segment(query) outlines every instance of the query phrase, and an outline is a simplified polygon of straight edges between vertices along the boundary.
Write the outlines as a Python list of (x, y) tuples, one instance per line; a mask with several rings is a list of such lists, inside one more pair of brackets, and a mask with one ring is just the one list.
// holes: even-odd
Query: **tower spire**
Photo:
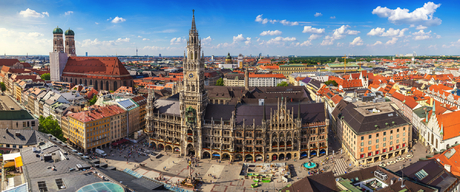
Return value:
[(194, 14), (194, 9), (192, 10), (193, 12), (192, 25), (191, 31), (194, 32), (196, 31), (195, 19)]

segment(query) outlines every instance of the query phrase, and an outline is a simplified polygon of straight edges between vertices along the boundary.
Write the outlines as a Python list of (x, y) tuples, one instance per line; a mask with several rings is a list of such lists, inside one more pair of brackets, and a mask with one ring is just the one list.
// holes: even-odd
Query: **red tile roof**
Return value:
[(460, 126), (460, 121), (458, 121), (458, 117), (460, 116), (460, 111), (456, 111), (454, 112), (437, 115), (438, 126), (443, 129), (443, 140), (445, 140), (460, 136), (460, 133), (458, 129)]
[(132, 79), (129, 73), (119, 60), (117, 57), (69, 57), (66, 66), (63, 71), (63, 76), (74, 77), (83, 77), (95, 79), (123, 80), (128, 79)]
[(97, 120), (119, 114), (124, 112), (124, 110), (117, 105), (113, 105), (104, 107), (94, 105), (94, 106), (91, 107), (91, 110), (84, 111), (77, 113), (72, 113), (68, 115), (68, 116), (78, 120), (79, 121), (84, 122), (88, 122), (92, 121)]
[(441, 163), (444, 167), (444, 165), (451, 165), (451, 173), (458, 177), (460, 177), (460, 145), (458, 145), (453, 147), (454, 150), (455, 148), (455, 153), (450, 156), (450, 158), (448, 158), (446, 157), (446, 153), (449, 153), (454, 152), (450, 150), (453, 148), (447, 150), (440, 154), (435, 155), (431, 158), (433, 159), (437, 159), (441, 160), (437, 162)]
[(17, 59), (0, 59), (0, 66), (12, 66), (20, 61)]
[(133, 94), (133, 88), (131, 87), (122, 86), (118, 88), (114, 93), (129, 93)]

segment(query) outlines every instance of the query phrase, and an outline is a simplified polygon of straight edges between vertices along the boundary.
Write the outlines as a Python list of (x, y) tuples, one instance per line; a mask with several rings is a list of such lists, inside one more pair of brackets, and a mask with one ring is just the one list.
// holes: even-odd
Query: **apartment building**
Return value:
[(122, 135), (121, 128), (124, 125), (123, 122), (126, 118), (125, 111), (117, 105), (111, 105), (113, 106), (99, 107), (100, 106), (91, 107), (90, 110), (84, 111), (77, 113), (71, 113), (66, 116), (67, 121), (67, 125), (65, 133), (69, 134), (63, 136), (68, 138), (69, 144), (70, 144), (83, 150), (86, 152), (102, 146), (108, 146), (109, 143), (113, 141), (112, 138), (118, 138)]
[(412, 130), (412, 125), (400, 114), (391, 106), (391, 102), (376, 103), (370, 102), (363, 102), (360, 101), (347, 104), (338, 116), (337, 128), (338, 136), (342, 141), (342, 148), (355, 165), (371, 163), (393, 157), (407, 152), (411, 146)]

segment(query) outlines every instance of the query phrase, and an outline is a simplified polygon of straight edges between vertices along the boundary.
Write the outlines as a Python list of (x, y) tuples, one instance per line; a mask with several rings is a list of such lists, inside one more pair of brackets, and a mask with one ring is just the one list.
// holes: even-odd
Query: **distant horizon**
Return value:
[[(435, 56), (446, 57), (451, 56), (455, 57), (456, 56), (460, 56), (460, 55), (427, 55), (407, 56), (385, 55), (352, 55), (348, 57), (378, 57), (382, 56), (388, 57), (386, 56), (397, 57), (430, 57)], [(87, 55), (89, 56), (83, 55), (77, 55), (77, 57), (158, 57), (160, 56), (149, 55), (145, 56), (145, 55), (141, 56), (129, 55)], [(345, 55), (295, 55), (294, 57), (342, 57)], [(45, 56), (49, 57), (49, 55), (6, 55), (6, 57), (23, 57), (30, 56), (28, 57), (35, 56)], [(293, 57), (292, 55), (269, 55), (269, 57)], [(160, 57), (185, 57), (182, 55), (163, 55)], [(204, 57), (225, 57), (228, 55), (214, 55), (206, 56), (206, 55)], [(257, 55), (252, 55), (254, 56), (246, 55), (242, 55), (245, 57), (260, 57)], [(239, 55), (229, 55), (236, 58)], [(5, 57), (5, 55), (0, 55), (0, 57)], [(266, 57), (266, 55), (262, 55), (262, 57)]]
[[(39, 2), (20, 0), (0, 0), (0, 45), (0, 53), (42, 55), (46, 55), (52, 50), (53, 30), (58, 26), (64, 31), (70, 29), (74, 30), (77, 55), (82, 55), (86, 52), (96, 55), (135, 55), (137, 49), (139, 55), (156, 55), (160, 53), (166, 56), (183, 55), (185, 50), (192, 19), (192, 9), (194, 9), (196, 25), (205, 55), (226, 55), (227, 52), (257, 55), (304, 55), (308, 56), (359, 55), (384, 55), (409, 54), (415, 52), (419, 55), (457, 55), (460, 48), (460, 38), (457, 14), (460, 1), (451, 0), (437, 1), (365, 1), (358, 3), (337, 0), (327, 1), (290, 1), (281, 3), (277, 1), (205, 1), (201, 0), (191, 1), (180, 0), (176, 1), (145, 1), (108, 3), (104, 1), (68, 1), (44, 0)], [(152, 7), (161, 7), (153, 12)]]

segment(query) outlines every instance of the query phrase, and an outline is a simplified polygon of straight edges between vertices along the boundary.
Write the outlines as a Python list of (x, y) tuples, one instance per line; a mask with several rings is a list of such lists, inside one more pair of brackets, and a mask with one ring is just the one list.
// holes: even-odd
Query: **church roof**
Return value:
[(66, 65), (63, 71), (63, 76), (72, 77), (83, 77), (97, 79), (115, 80), (119, 80), (132, 79), (129, 73), (119, 60), (117, 57), (69, 57)]
[(20, 61), (17, 59), (0, 59), (0, 66), (12, 66)]

